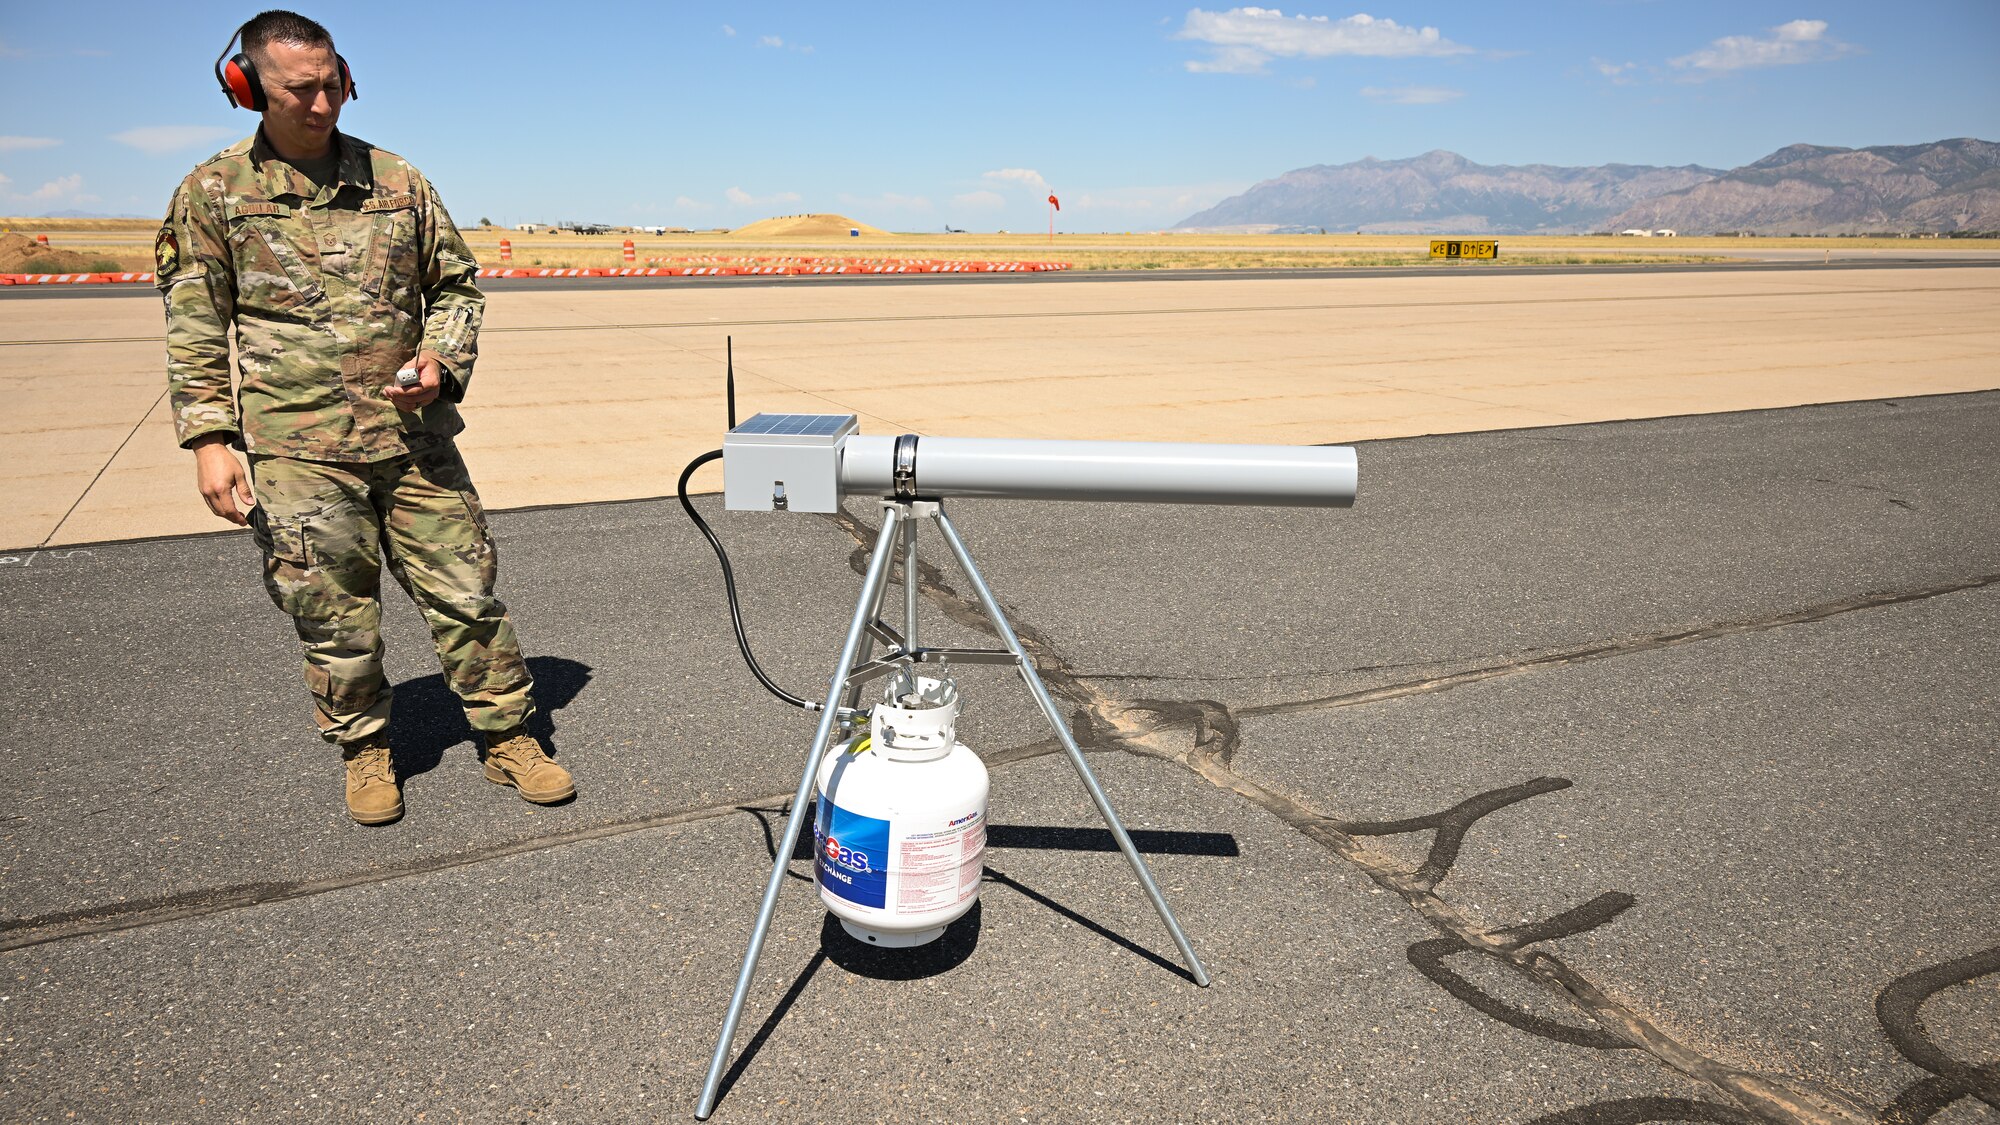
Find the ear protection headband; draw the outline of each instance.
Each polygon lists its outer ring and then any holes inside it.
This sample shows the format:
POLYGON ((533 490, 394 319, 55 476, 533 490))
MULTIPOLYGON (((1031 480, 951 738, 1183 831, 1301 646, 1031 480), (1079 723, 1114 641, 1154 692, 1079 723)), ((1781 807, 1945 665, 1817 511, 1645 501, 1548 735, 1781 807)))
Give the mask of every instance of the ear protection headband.
MULTIPOLYGON (((214 69, 215 76, 230 105, 261 113, 267 106, 267 97, 253 60, 244 52, 229 54, 241 34, 240 26, 216 61, 214 69)), ((358 100, 358 91, 345 58, 336 53, 336 60, 344 90, 344 101, 358 100)))

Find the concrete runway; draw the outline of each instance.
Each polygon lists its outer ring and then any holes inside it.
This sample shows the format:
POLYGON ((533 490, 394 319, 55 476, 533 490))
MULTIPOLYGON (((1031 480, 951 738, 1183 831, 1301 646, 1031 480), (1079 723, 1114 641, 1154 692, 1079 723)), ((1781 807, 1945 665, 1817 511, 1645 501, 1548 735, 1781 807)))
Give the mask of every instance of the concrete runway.
MULTIPOLYGON (((1756 288, 1700 297, 1674 279, 1507 305, 1404 288, 1324 295, 1252 370, 1287 372, 1301 404, 1291 440, 1351 439, 1368 409, 1338 406, 1350 364, 1416 399, 1525 419, 1513 428, 1360 442, 1361 498, 1349 512, 964 502, 953 513, 1215 980, 1197 989, 1016 681, 969 668, 962 734, 994 767, 991 846, 980 908, 931 947, 892 956, 829 928, 796 861, 714 1120, 1531 1122, 2000 1122, 2000 706, 2000 393, 1879 393, 1828 406, 1729 408, 1817 376, 1843 388, 1992 372, 1992 309, 1956 270, 1884 286, 1880 274, 1758 276, 1756 288), (1626 414, 1709 396, 1676 417, 1536 426, 1535 410, 1612 410, 1622 385, 1626 414), (1487 381, 1449 391, 1397 366, 1397 340, 1426 367, 1487 381), (1681 344, 1734 377, 1695 381, 1681 344), (1309 410, 1349 427, 1304 433, 1309 410)), ((687 1119, 707 1062, 811 723, 760 692, 734 652, 714 560, 671 501, 498 512, 503 584, 536 670, 546 729, 582 788, 576 802, 542 810, 483 780, 415 613, 393 594, 386 622, 407 817, 377 830, 345 820, 335 756, 310 733, 290 624, 267 604, 245 532, 20 552, 0 563, 0 707, 18 766, 0 821, 0 1120, 687 1119)), ((1015 424, 1090 435, 1157 418, 1238 417, 1184 348, 1247 384, 1194 329, 1278 311, 1169 312, 1195 303, 1130 284, 1065 309, 947 321, 920 288, 891 313, 847 309, 829 328, 910 369, 928 342, 975 370, 871 389, 799 323, 756 304, 724 314, 777 409, 839 393, 879 409, 867 426, 1015 424), (1003 383, 987 350, 1007 351, 1095 377, 1003 383)), ((736 562, 757 654, 780 682, 807 692, 831 667, 872 519, 720 513, 703 498, 736 562)), ((521 306, 514 363, 562 371, 552 339, 670 341, 714 326, 614 327, 667 319, 642 303, 521 306)), ((922 573, 927 638, 990 644, 952 567, 922 573)), ((613 413, 581 395, 534 407, 551 429, 613 413)), ((490 403, 473 428, 530 430, 490 403)))
MULTIPOLYGON (((828 285, 493 290, 461 446, 492 508, 665 495, 693 455, 718 446, 723 428, 723 343, 734 336, 741 410, 855 411, 868 432, 1317 443, 1790 405, 2000 387, 2000 268, 1860 268, 1580 270, 1506 274, 1465 271, 1361 276, 880 285, 855 279, 828 285)), ((0 383, 16 406, 4 423, 0 475, 16 484, 19 502, 0 517, 0 546, 22 548, 199 532, 220 526, 193 493, 191 459, 175 447, 163 391, 159 303, 143 296, 0 298, 0 383)))

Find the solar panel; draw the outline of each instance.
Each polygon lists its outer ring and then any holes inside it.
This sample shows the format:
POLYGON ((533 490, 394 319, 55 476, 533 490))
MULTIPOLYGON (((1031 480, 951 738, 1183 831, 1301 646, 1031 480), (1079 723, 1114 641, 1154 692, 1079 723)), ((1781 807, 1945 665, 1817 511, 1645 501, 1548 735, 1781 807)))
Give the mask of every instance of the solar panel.
POLYGON ((838 433, 851 424, 852 415, 792 414, 760 413, 740 424, 732 433, 743 435, 828 436, 838 433))

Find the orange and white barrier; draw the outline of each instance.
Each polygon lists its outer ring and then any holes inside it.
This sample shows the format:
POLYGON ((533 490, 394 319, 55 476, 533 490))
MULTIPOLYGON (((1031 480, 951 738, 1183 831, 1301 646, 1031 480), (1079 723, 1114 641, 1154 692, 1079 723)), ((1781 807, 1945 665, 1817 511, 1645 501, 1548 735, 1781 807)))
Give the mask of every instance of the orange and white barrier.
POLYGON ((634 241, 628 239, 623 242, 622 249, 623 260, 629 264, 636 262, 636 253, 634 241))
MULTIPOLYGON (((646 267, 603 268, 503 267, 478 269, 476 277, 493 279, 544 278, 847 275, 1051 272, 1069 270, 1070 262, 1042 262, 941 261, 920 259, 746 258, 649 259, 646 267)), ((0 286, 151 283, 155 275, 149 272, 104 273, 86 272, 65 274, 0 274, 0 286)), ((511 259, 511 248, 503 240, 501 261, 511 259)))
POLYGON ((151 283, 155 276, 149 272, 141 273, 129 272, 125 273, 24 274, 0 274, 0 286, 29 285, 110 284, 121 283, 151 283))
POLYGON ((512 261, 512 250, 511 241, 507 239, 501 239, 499 243, 499 255, 501 263, 507 263, 512 261))

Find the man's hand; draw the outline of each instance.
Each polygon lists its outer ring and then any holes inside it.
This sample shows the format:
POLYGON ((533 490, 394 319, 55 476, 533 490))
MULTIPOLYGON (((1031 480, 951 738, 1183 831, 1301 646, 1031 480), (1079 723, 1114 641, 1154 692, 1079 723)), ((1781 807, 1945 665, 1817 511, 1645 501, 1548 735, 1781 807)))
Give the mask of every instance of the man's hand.
POLYGON ((228 446, 228 435, 212 434, 196 440, 193 448, 196 459, 197 487, 211 511, 220 517, 240 526, 247 524, 247 510, 256 503, 247 474, 228 446), (237 502, 239 498, 243 506, 240 511, 237 502))
POLYGON ((436 354, 427 351, 420 353, 415 363, 420 379, 418 386, 404 391, 392 385, 385 392, 387 398, 399 411, 412 412, 430 404, 438 397, 441 387, 441 364, 436 354))

